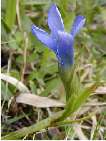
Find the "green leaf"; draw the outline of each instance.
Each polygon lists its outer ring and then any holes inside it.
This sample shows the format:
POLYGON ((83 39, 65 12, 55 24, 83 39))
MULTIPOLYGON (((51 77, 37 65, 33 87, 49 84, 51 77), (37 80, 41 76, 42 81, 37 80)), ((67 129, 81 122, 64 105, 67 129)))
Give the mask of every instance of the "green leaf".
POLYGON ((9 29, 10 29, 10 31, 13 26, 15 22, 16 16, 16 0, 7 0, 7 4, 5 5, 7 5, 6 9, 5 22, 9 29))
POLYGON ((4 100, 9 100, 13 95, 9 89, 10 88, 6 88, 6 83, 5 85, 3 81, 1 81, 1 98, 4 100))
POLYGON ((15 38, 11 36, 11 33, 9 37, 8 35, 9 40, 8 44, 9 48, 14 49, 14 50, 19 48, 18 44, 17 43, 15 38))
POLYGON ((80 108, 84 103, 90 95, 91 94, 91 90, 88 88, 89 89, 84 89, 76 98, 75 95, 72 95, 72 96, 69 100, 65 108, 65 111, 60 119, 61 120, 62 120, 71 115, 76 111, 79 109, 77 108, 80 108))
POLYGON ((35 94, 37 91, 37 90, 36 86, 34 82, 30 80, 29 83, 31 91, 31 92, 35 94))
POLYGON ((14 132, 12 132, 2 137, 2 140, 15 140, 13 139, 17 140, 15 139, 20 139, 25 136, 29 134, 31 134, 37 131, 39 131, 46 128, 51 126, 51 122, 52 123, 55 121, 62 115, 63 111, 63 110, 59 112, 58 112, 47 118, 36 123, 35 123, 32 125, 28 127, 24 127, 14 132))
POLYGON ((59 86, 61 82, 60 79, 56 78, 54 79, 53 79, 46 84, 46 86, 45 90, 39 95, 44 96, 48 96, 52 90, 53 92, 54 88, 56 90, 59 86))
POLYGON ((31 28, 32 22, 28 16, 26 16, 23 12, 23 15, 21 15, 21 19, 23 30, 28 31, 26 32, 31 32, 31 28))
POLYGON ((87 88, 83 90, 76 99, 75 102, 74 106, 72 110, 72 112, 75 112, 78 108, 82 106, 82 105, 87 99, 90 95, 91 93, 91 89, 89 88, 87 88))
POLYGON ((62 15, 64 21, 65 27, 67 30, 68 32, 71 28, 71 26, 73 22, 73 20, 75 17, 76 4, 76 0, 67 0, 63 1, 65 0, 60 0, 59 7, 60 7, 60 11, 62 15))

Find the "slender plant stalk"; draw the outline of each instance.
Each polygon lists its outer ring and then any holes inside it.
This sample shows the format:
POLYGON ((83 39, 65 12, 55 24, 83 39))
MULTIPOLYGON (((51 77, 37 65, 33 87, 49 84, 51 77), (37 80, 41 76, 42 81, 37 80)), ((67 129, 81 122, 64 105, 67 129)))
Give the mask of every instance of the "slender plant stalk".
POLYGON ((27 62, 27 55, 28 41, 28 37, 26 32, 25 31, 23 37, 24 35, 24 43, 25 41, 24 45, 24 49, 23 56, 24 56, 23 65, 22 72, 21 81, 24 82, 24 76, 26 68, 27 62))

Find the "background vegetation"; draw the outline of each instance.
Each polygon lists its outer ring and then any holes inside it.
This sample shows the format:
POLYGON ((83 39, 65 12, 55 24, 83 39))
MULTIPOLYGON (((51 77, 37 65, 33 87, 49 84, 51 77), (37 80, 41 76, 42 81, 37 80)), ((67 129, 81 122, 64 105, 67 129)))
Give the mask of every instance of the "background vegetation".
MULTIPOLYGON (((66 31, 70 31, 73 20, 76 15, 80 14, 86 17, 86 24, 84 28, 77 37, 75 41, 75 59, 79 65, 79 70, 80 80, 85 86, 89 86, 95 83, 94 92, 88 100, 86 104, 77 112, 77 118, 87 117, 88 115, 89 118, 85 120, 81 120, 78 125, 78 123, 59 125, 53 128, 47 128, 38 132, 27 133, 20 139, 86 139, 84 138, 93 139, 106 139, 106 72, 106 0, 39 0, 1 0, 1 12, 2 16, 1 25, 2 45, 1 49, 2 53, 1 71, 15 78, 21 82, 26 86, 28 90, 35 95, 43 96, 58 100, 64 103, 65 97, 64 89, 58 74, 58 66, 56 58, 54 54, 42 44, 32 35, 31 30, 31 26, 33 23, 38 26, 43 28, 49 32, 47 24, 47 12, 49 8, 52 3, 56 3, 62 15, 64 22, 66 31), (93 115, 89 117, 89 113, 93 115)), ((35 124, 53 114, 57 112, 62 110, 64 108, 38 108, 24 104, 17 104, 15 101, 15 97, 20 94, 19 90, 12 85, 4 81, 1 82, 2 90, 2 107, 2 136, 4 136, 11 132, 15 131, 24 127, 30 126, 35 124)))

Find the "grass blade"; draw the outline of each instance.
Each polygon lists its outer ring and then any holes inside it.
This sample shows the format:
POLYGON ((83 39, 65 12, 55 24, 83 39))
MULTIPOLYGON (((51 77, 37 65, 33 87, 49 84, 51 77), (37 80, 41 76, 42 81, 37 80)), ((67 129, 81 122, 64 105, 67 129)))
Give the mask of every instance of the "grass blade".
POLYGON ((5 22, 9 29, 10 29, 10 31, 13 26, 15 22, 16 16, 16 0, 7 0, 7 2, 6 7, 7 5, 6 9, 5 22))
POLYGON ((24 92, 29 93, 30 92, 26 86, 20 81, 13 77, 6 74, 1 73, 3 74, 1 74, 1 79, 13 85, 19 90, 21 90, 19 91, 24 93, 26 93, 24 92))
POLYGON ((16 102, 18 103, 22 103, 30 105, 41 108, 45 108, 46 106, 46 108, 51 107, 64 107, 65 104, 57 100, 51 99, 47 97, 44 97, 29 93, 21 93, 20 95, 16 97, 16 102))
POLYGON ((14 132, 12 132, 7 135, 2 137, 2 140, 15 140, 13 139, 17 140, 15 139, 20 139, 26 135, 31 134, 37 131, 39 131, 50 126, 51 124, 52 123, 56 120, 62 115, 63 111, 62 111, 60 112, 59 112, 49 117, 48 118, 41 121, 28 127, 25 127, 14 132))

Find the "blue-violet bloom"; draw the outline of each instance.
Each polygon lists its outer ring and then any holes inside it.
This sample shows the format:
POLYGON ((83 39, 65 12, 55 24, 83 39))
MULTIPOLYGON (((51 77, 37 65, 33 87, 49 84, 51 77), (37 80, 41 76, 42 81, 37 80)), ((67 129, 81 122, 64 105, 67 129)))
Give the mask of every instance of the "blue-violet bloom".
POLYGON ((85 21, 85 18, 82 16, 81 15, 77 16, 76 17, 74 21, 72 26, 71 31, 70 33, 66 33, 64 30, 64 26, 63 21, 61 17, 61 15, 58 9, 55 4, 53 4, 50 9, 48 13, 48 25, 51 31, 51 34, 49 34, 43 30, 34 25, 32 25, 32 33, 45 45, 53 51, 56 55, 58 59, 59 65, 61 68, 66 69, 70 67, 74 62, 74 50, 73 46, 74 42, 74 38, 79 31, 84 25, 85 21))

